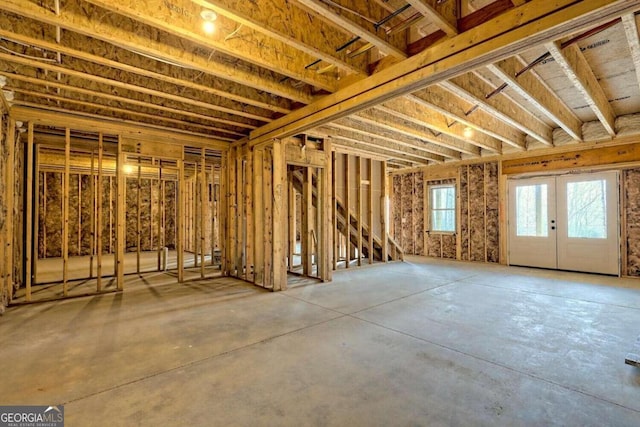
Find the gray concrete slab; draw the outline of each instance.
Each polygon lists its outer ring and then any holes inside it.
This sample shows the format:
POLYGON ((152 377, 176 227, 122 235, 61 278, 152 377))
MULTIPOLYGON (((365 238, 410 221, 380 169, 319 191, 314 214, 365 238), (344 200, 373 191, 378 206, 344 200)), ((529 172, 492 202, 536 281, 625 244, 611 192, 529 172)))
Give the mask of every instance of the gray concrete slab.
POLYGON ((639 334, 640 310, 634 301, 640 291, 640 281, 465 263, 443 262, 413 257, 408 262, 337 272, 333 283, 301 286, 281 293, 270 293, 229 278, 190 282, 179 286, 170 275, 149 275, 127 287, 127 292, 10 308, 0 320, 0 359, 3 365, 0 387, 0 404, 64 404, 69 426, 211 425, 405 425, 409 426, 538 425, 640 425, 640 369, 624 364, 624 356, 639 334))

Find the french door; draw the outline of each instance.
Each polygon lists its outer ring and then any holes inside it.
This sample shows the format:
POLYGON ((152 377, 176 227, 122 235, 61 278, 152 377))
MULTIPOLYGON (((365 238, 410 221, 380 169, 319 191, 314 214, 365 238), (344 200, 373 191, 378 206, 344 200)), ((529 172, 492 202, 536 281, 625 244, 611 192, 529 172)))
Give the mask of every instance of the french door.
POLYGON ((509 181, 509 265, 515 265, 619 275, 619 251, 618 176, 616 171, 610 172, 540 177, 523 179, 513 179, 509 181))

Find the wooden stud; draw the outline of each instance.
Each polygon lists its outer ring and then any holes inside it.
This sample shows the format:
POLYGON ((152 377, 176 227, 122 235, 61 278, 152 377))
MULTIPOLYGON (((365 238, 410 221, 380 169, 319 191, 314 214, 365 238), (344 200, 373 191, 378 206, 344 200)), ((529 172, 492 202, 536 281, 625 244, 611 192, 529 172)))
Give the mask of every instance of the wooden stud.
POLYGON ((26 199, 25 216, 26 234, 24 243, 25 273, 26 301, 31 301, 32 271, 34 256, 33 233, 33 192, 34 170, 34 126, 33 122, 28 122, 28 138, 26 150, 26 166, 27 170, 26 185, 26 199))
POLYGON ((328 153, 331 157, 331 209, 332 223, 331 227, 333 235, 333 255, 332 266, 333 270, 337 270, 340 252, 339 249, 339 240, 338 221, 337 217, 338 213, 337 200, 337 173, 336 169, 337 161, 337 153, 334 151, 328 151, 328 153))
POLYGON ((488 181, 486 163, 483 163, 483 217, 484 239, 484 262, 488 262, 488 251, 487 244, 488 246, 487 231, 487 179, 488 181))
POLYGON ((62 221, 63 228, 62 243, 63 269, 63 296, 68 297, 68 270, 69 222, 69 198, 70 176, 70 128, 65 128, 65 158, 63 184, 63 205, 62 212, 63 216, 62 221))
POLYGON ((220 241, 224 242, 221 248, 221 270, 223 275, 229 276, 228 259, 229 242, 228 223, 229 206, 228 193, 229 159, 229 154, 231 150, 229 150, 222 155, 220 173, 219 177, 220 181, 220 192, 218 204, 219 208, 219 225, 220 241))
POLYGON ((254 235, 256 239, 256 243, 254 246, 254 283, 260 285, 264 285, 264 275, 265 247, 264 243, 265 239, 264 220, 265 216, 264 199, 265 190, 263 185, 264 181, 264 150, 253 149, 253 155, 254 159, 253 166, 253 174, 254 184, 253 189, 254 207, 254 235))
MULTIPOLYGON (((114 217, 113 206, 114 196, 113 192, 114 186, 113 181, 114 181, 112 176, 109 176, 109 236, 109 254, 115 254, 113 246, 114 240, 114 217)), ((114 275, 116 274, 115 263, 114 264, 114 275)), ((117 159, 116 162, 117 165, 117 159)))
POLYGON ((206 149, 202 147, 201 152, 200 196, 200 275, 202 279, 205 277, 205 242, 206 238, 205 229, 205 220, 207 203, 206 202, 207 193, 206 164, 206 149))
POLYGON ((322 198, 318 198, 318 208, 322 213, 322 225, 321 229, 322 239, 322 244, 320 249, 321 259, 321 279, 326 282, 332 280, 332 268, 330 267, 331 259, 336 256, 332 254, 334 246, 332 242, 334 237, 333 230, 335 207, 335 196, 332 185, 333 181, 332 143, 331 139, 326 138, 323 143, 323 147, 325 154, 325 162, 326 168, 321 170, 322 178, 322 198), (329 203, 330 199, 332 203, 329 203))
POLYGON ((82 178, 82 174, 78 173, 78 181, 77 204, 78 225, 77 232, 77 251, 76 255, 82 255, 82 184, 81 180, 82 178))
MULTIPOLYGON (((43 189, 42 204, 43 218, 46 218, 47 214, 47 181, 46 177, 48 172, 43 172, 43 189)), ((47 249, 47 234, 46 221, 43 221, 42 225, 43 229, 42 235, 43 255, 46 259, 47 249)))
POLYGON ((210 234, 210 240, 211 266, 215 266, 215 252, 217 237, 216 239, 217 218, 218 214, 217 207, 217 195, 215 179, 215 169, 214 165, 211 165, 210 174, 211 180, 209 184, 210 186, 210 222, 211 231, 210 234))
POLYGON ((189 235, 191 239, 194 262, 193 267, 199 267, 199 233, 200 235, 198 216, 199 218, 199 210, 200 200, 198 196, 198 163, 194 161, 194 175, 190 181, 189 188, 190 201, 189 206, 189 213, 186 218, 189 218, 190 229, 190 233, 189 235))
POLYGON ((12 301, 14 288, 13 281, 14 261, 13 263, 14 249, 14 209, 13 211, 14 201, 15 167, 15 142, 16 124, 14 119, 9 119, 7 142, 8 151, 7 155, 6 174, 6 194, 7 216, 5 222, 5 250, 4 255, 5 277, 5 286, 7 294, 8 302, 12 301))
POLYGON ((178 283, 184 283, 184 267, 185 219, 184 217, 186 204, 185 189, 184 158, 184 148, 182 151, 181 158, 177 160, 178 168, 178 181, 176 185, 178 196, 176 218, 176 229, 177 227, 176 241, 178 277, 178 283))
POLYGON ((351 231, 351 209, 350 202, 351 204, 350 195, 350 166, 349 155, 345 153, 344 157, 345 167, 344 173, 345 185, 345 210, 346 214, 345 223, 346 254, 345 256, 346 260, 345 268, 350 268, 351 252, 351 241, 350 237, 351 231))
POLYGON ((34 187, 35 194, 34 195, 34 214, 33 225, 34 229, 33 233, 34 245, 32 267, 33 265, 32 277, 33 283, 37 283, 37 273, 39 254, 40 206, 41 202, 40 189, 40 151, 39 146, 37 143, 34 147, 35 153, 34 163, 35 167, 34 176, 35 180, 34 187))
POLYGON ((116 180, 117 190, 116 215, 116 252, 115 256, 116 272, 116 279, 117 289, 121 292, 124 288, 124 261, 126 238, 125 230, 126 224, 126 178, 124 170, 125 160, 125 153, 123 150, 123 144, 122 137, 118 135, 116 180))
POLYGON ((507 205, 508 201, 507 192, 507 175, 504 175, 502 169, 502 162, 498 162, 498 181, 499 209, 498 213, 499 219, 499 260, 500 264, 507 265, 507 254, 508 248, 507 244, 508 226, 508 214, 507 205))
POLYGON ((301 248, 303 271, 303 275, 308 276, 312 275, 312 257, 313 209, 312 198, 313 194, 312 181, 312 167, 305 167, 303 170, 303 183, 302 208, 301 248))
POLYGON ((285 152, 283 144, 280 140, 274 140, 273 145, 273 246, 273 290, 285 290, 287 287, 287 280, 284 253, 286 242, 285 238, 286 216, 285 202, 286 180, 286 171, 285 152))
POLYGON ((321 168, 312 167, 312 177, 316 176, 316 206, 312 206, 312 210, 314 213, 315 224, 313 228, 313 234, 314 238, 313 242, 313 251, 316 268, 316 277, 322 278, 321 273, 321 268, 323 257, 326 254, 321 253, 322 241, 323 212, 324 198, 322 193, 323 189, 323 169, 321 168))
POLYGON ((237 276, 236 261, 236 254, 237 236, 236 223, 238 219, 236 199, 237 195, 236 182, 237 171, 236 173, 237 164, 235 155, 236 149, 230 149, 228 155, 228 181, 227 194, 229 202, 228 203, 228 215, 227 219, 228 223, 228 237, 227 241, 228 251, 228 259, 227 257, 229 275, 233 276, 237 276))
POLYGON ((103 247, 102 243, 103 202, 102 204, 103 198, 102 196, 103 192, 103 153, 104 149, 103 144, 103 135, 100 131, 98 138, 98 179, 97 184, 98 188, 97 207, 96 241, 97 251, 97 279, 96 288, 97 292, 101 292, 102 288, 102 257, 103 247))
POLYGON ((388 180, 392 179, 387 176, 387 165, 386 161, 381 161, 381 170, 382 200, 380 205, 381 209, 381 231, 382 253, 382 258, 385 263, 388 262, 388 255, 389 225, 388 210, 390 186, 388 180))
POLYGON ((369 229, 368 238, 368 244, 369 264, 373 264, 374 260, 374 234, 373 217, 374 219, 373 210, 373 159, 368 159, 369 186, 368 199, 368 225, 369 229))
POLYGON ((137 274, 140 274, 141 260, 141 194, 141 158, 139 155, 138 159, 137 176, 137 182, 136 201, 137 205, 136 210, 136 270, 137 274))
POLYGON ((157 244, 157 271, 162 271, 162 258, 164 250, 164 183, 162 175, 162 160, 158 160, 158 168, 157 172, 158 180, 158 206, 156 222, 157 244))
POLYGON ((421 255, 425 256, 429 256, 428 247, 429 244, 428 231, 430 229, 429 208, 430 204, 429 197, 429 189, 428 182, 426 178, 426 171, 422 173, 423 187, 423 226, 421 232, 421 236, 423 240, 423 252, 421 255))
POLYGON ((274 207, 273 180, 273 151, 267 148, 264 152, 263 170, 264 196, 264 223, 265 241, 264 254, 265 258, 264 273, 264 286, 269 289, 275 289, 274 282, 274 256, 273 245, 274 241, 273 214, 274 207))
POLYGON ((356 217, 357 225, 356 223, 357 243, 357 265, 360 266, 362 265, 362 255, 363 243, 362 234, 363 230, 362 219, 362 172, 362 158, 358 156, 356 158, 356 168, 355 172, 356 176, 356 217))
POLYGON ((89 277, 92 278, 94 277, 94 272, 95 244, 95 228, 96 220, 95 222, 96 208, 96 196, 101 193, 96 191, 95 186, 95 152, 93 149, 91 152, 90 184, 90 188, 89 188, 92 207, 90 215, 90 236, 91 234, 90 243, 90 252, 89 273, 89 277))
POLYGON ((620 252, 621 270, 620 272, 621 276, 628 276, 628 248, 627 211, 626 188, 625 178, 627 174, 627 170, 622 170, 619 175, 619 190, 620 228, 620 252))
POLYGON ((466 170, 467 177, 466 181, 467 185, 467 201, 466 205, 467 215, 467 233, 468 243, 467 247, 468 251, 468 261, 471 261, 471 221, 470 198, 470 167, 471 166, 467 165, 466 170))
POLYGON ((288 171, 287 175, 288 177, 288 228, 288 271, 293 271, 294 255, 296 248, 296 198, 295 189, 293 185, 294 176, 293 171, 288 171))
MULTIPOLYGON (((251 282, 254 282, 254 269, 255 269, 253 256, 254 254, 253 248, 255 239, 254 238, 252 199, 253 188, 252 177, 252 173, 253 165, 252 156, 249 154, 245 163, 244 180, 244 194, 245 228, 244 233, 245 239, 244 252, 246 268, 246 272, 245 279, 251 282)), ((286 210, 286 205, 282 208, 286 210)))

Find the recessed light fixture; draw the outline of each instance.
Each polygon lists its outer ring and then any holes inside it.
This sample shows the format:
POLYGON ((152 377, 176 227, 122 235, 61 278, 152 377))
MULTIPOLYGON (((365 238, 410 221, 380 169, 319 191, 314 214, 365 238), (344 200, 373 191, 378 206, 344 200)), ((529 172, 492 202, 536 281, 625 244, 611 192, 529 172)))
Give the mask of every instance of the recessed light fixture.
POLYGON ((206 34, 210 35, 214 33, 216 28, 214 23, 217 19, 217 14, 211 10, 205 9, 201 11, 200 15, 203 21, 203 30, 206 34))
POLYGON ((473 129, 468 126, 464 128, 463 132, 463 136, 466 138, 471 138, 473 135, 473 129))

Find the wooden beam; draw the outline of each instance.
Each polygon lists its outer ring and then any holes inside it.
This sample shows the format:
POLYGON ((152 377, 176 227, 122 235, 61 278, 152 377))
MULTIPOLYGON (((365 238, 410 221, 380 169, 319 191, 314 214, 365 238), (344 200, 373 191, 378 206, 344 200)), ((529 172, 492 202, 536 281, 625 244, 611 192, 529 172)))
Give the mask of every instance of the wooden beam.
POLYGON ((494 88, 474 74, 467 74, 455 78, 449 81, 443 82, 439 85, 457 96, 471 103, 481 109, 506 123, 535 138, 546 144, 551 140, 552 129, 528 111, 516 104, 511 100, 505 97, 503 93, 497 95, 486 99, 486 95, 493 92, 494 88))
POLYGON ((311 23, 308 14, 299 8, 288 5, 283 6, 275 2, 261 4, 239 0, 193 0, 193 2, 220 15, 224 16, 246 27, 262 33, 271 38, 279 41, 311 56, 333 65, 349 73, 359 74, 364 77, 365 65, 361 58, 350 58, 346 51, 336 52, 336 47, 344 43, 345 34, 341 34, 319 20, 312 22, 314 31, 308 31, 311 23))
POLYGON ((353 22, 342 14, 337 12, 325 3, 319 0, 295 0, 299 3, 303 5, 317 14, 325 17, 336 23, 340 27, 377 47, 383 53, 400 58, 407 58, 406 53, 384 39, 378 36, 374 33, 353 22))
MULTIPOLYGON (((159 73, 143 67, 140 57, 133 53, 120 49, 118 53, 119 61, 114 61, 102 55, 97 55, 78 50, 56 43, 6 30, 0 24, 0 37, 27 45, 54 52, 102 66, 153 79, 163 82, 191 89, 197 93, 223 98, 232 101, 285 114, 291 111, 285 100, 275 100, 270 96, 266 97, 255 89, 245 86, 236 88, 234 82, 222 80, 226 86, 222 87, 194 82, 184 77, 174 77, 170 75, 159 73), (139 63, 135 66, 128 63, 139 63)), ((0 15, 0 23, 9 27, 10 22, 5 22, 0 15)), ((50 80, 46 83, 53 84, 50 80)))
MULTIPOLYGON (((52 64, 41 62, 35 62, 34 60, 0 52, 0 59, 10 63, 15 63, 23 65, 35 67, 44 70, 98 83, 109 87, 122 89, 147 95, 156 97, 160 99, 166 99, 194 107, 200 108, 213 111, 220 111, 220 107, 213 104, 141 86, 78 71, 52 64)), ((238 120, 232 120, 221 117, 215 117, 211 116, 209 120, 219 123, 249 129, 255 129, 257 125, 238 120)), ((256 120, 262 122, 268 122, 272 119, 251 114, 250 119, 256 120)), ((225 108, 223 113, 237 115, 237 110, 231 110, 225 108)), ((53 99, 54 95, 48 95, 53 99)), ((68 98, 64 101, 69 102, 68 98)))
MULTIPOLYGON (((568 133, 574 139, 580 141, 582 137, 581 127, 582 123, 571 109, 540 80, 534 72, 526 72, 516 77, 517 73, 524 68, 526 64, 518 57, 512 57, 488 66, 487 68, 509 85, 509 87, 526 99, 545 115, 568 133)), ((536 138, 549 146, 552 142, 545 139, 536 138)))
POLYGON ((622 21, 632 60, 635 67, 636 77, 638 85, 640 85, 640 41, 637 21, 635 13, 630 13, 622 16, 622 21))
POLYGON ((480 147, 495 153, 502 153, 502 142, 484 133, 474 133, 471 135, 465 135, 465 126, 453 120, 448 118, 440 112, 432 110, 419 102, 415 102, 410 94, 408 97, 394 99, 383 104, 379 108, 386 113, 394 115, 402 119, 420 126, 424 126, 435 131, 436 134, 442 134, 451 138, 439 138, 446 146, 453 149, 472 156, 479 156, 481 152, 480 147))
POLYGON ((75 130, 81 130, 133 136, 140 140, 150 140, 155 141, 160 140, 171 143, 186 144, 195 147, 207 146, 207 148, 225 151, 229 149, 229 143, 212 138, 208 139, 204 136, 196 136, 175 131, 154 129, 146 126, 136 125, 112 121, 100 120, 82 117, 72 114, 49 111, 27 107, 12 106, 12 115, 17 119, 27 122, 32 121, 36 124, 47 126, 59 126, 61 122, 67 124, 75 130))
POLYGON ((458 34, 457 22, 460 12, 458 9, 458 2, 456 1, 441 2, 434 0, 407 0, 416 10, 435 24, 439 28, 446 33, 450 35, 454 35, 458 34))
MULTIPOLYGON (((506 123, 500 120, 494 116, 481 109, 472 110, 474 105, 451 93, 437 85, 432 85, 428 89, 419 91, 407 96, 411 100, 443 114, 451 120, 458 122, 462 125, 483 133, 501 141, 506 144, 518 149, 525 149, 525 133, 506 123)), ((549 141, 551 138, 551 129, 549 129, 549 141)))
POLYGON ((392 132, 396 132, 419 141, 424 142, 422 148, 426 151, 443 156, 450 159, 457 160, 461 159, 460 151, 451 147, 450 142, 455 146, 455 142, 451 137, 435 134, 427 128, 404 121, 401 119, 396 119, 381 107, 370 111, 361 112, 351 117, 352 119, 385 129, 392 132))
MULTIPOLYGON (((121 0, 116 3, 109 0, 87 0, 92 4, 156 28, 200 46, 206 47, 306 83, 330 91, 336 90, 336 80, 326 75, 315 73, 304 67, 315 59, 315 58, 273 38, 268 38, 252 30, 244 30, 246 36, 236 37, 225 37, 220 30, 216 35, 210 36, 194 30, 201 27, 200 16, 201 7, 192 2, 187 2, 180 5, 181 13, 175 13, 169 5, 161 3, 153 6, 134 0, 121 0)), ((232 32, 236 30, 236 24, 219 16, 215 24, 232 32)))
MULTIPOLYGON (((34 3, 17 0, 5 0, 0 5, 0 9, 44 23, 110 43, 118 39, 118 45, 133 52, 141 52, 152 57, 224 79, 293 100, 305 103, 311 101, 312 97, 309 93, 277 80, 278 78, 262 73, 256 73, 228 63, 209 60, 206 55, 199 55, 195 50, 181 48, 170 44, 170 37, 162 34, 157 34, 157 39, 150 39, 146 34, 131 32, 120 28, 120 25, 113 25, 103 19, 99 20, 93 19, 81 10, 79 3, 67 2, 61 14, 57 14, 45 7, 41 7, 34 3)), ((166 18, 165 25, 171 25, 173 17, 166 18)), ((157 19, 162 18, 156 14, 157 19)), ((254 49, 247 51, 253 53, 254 49)), ((118 19, 116 14, 113 19, 118 19)), ((140 6, 146 7, 146 3, 140 6)), ((195 25, 191 28, 199 27, 195 25)))
POLYGON ((472 13, 462 17, 457 22, 459 31, 464 32, 500 15, 509 9, 513 7, 511 0, 496 0, 477 10, 472 13))
POLYGON ((472 69, 495 62, 505 57, 519 53, 531 45, 548 42, 583 29, 605 19, 636 10, 637 4, 632 0, 597 0, 577 3, 571 0, 559 0, 551 3, 544 0, 533 0, 523 6, 506 12, 497 19, 488 22, 452 38, 448 43, 437 44, 417 55, 330 95, 325 96, 313 104, 299 109, 252 132, 249 141, 251 145, 258 145, 273 138, 290 136, 300 132, 368 108, 397 96, 404 95, 455 76, 472 69))
POLYGON ((616 116, 609 102, 592 69, 577 44, 568 45, 563 50, 559 42, 547 43, 546 46, 553 57, 569 79, 582 95, 588 104, 604 127, 608 134, 612 137, 616 137, 615 122, 616 116))
MULTIPOLYGON (((84 95, 117 102, 123 104, 129 104, 158 111, 206 121, 217 122, 217 119, 205 115, 163 106, 147 102, 139 101, 124 97, 103 93, 50 81, 42 80, 10 73, 0 72, 0 75, 7 77, 9 81, 14 80, 19 81, 33 85, 45 86, 84 95)), ((225 133, 229 136, 244 136, 243 133, 224 128, 179 120, 168 120, 174 123, 181 123, 187 125, 194 125, 199 128, 216 132, 225 133)), ((75 99, 67 97, 57 97, 41 92, 27 91, 20 88, 15 89, 24 93, 33 94, 36 96, 64 101, 75 99)), ((115 111, 124 111, 134 114, 136 113, 130 110, 112 108, 97 104, 93 104, 94 107, 105 108, 115 111)), ((154 118, 162 120, 157 114, 154 118)), ((91 106, 91 103, 85 103, 85 105, 91 106)), ((146 115, 139 114, 142 118, 146 115)), ((226 137, 219 137, 226 140, 226 137)), ((236 139, 230 137, 229 140, 236 139)))

